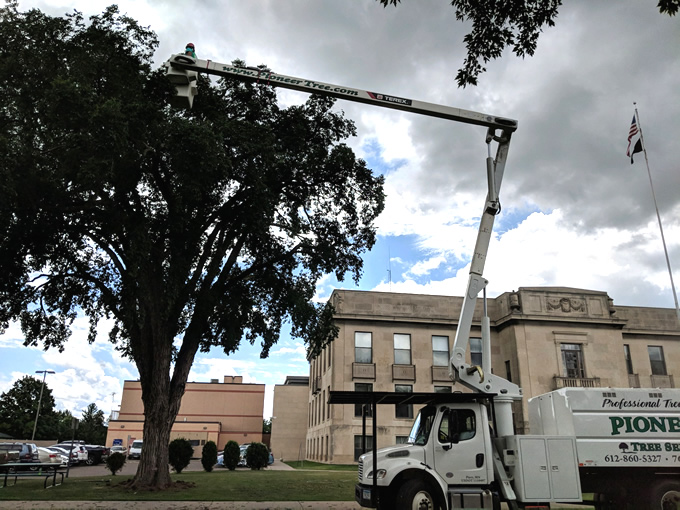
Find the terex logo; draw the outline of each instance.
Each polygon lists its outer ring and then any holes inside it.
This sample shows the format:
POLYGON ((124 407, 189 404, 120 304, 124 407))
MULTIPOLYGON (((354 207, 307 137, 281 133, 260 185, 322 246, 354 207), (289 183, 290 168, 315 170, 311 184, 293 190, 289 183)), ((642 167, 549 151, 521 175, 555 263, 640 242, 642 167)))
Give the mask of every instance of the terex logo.
POLYGON ((411 105, 412 101, 411 100, 383 94, 371 92, 367 91, 367 92, 371 98, 382 101, 406 105, 411 105))
POLYGON ((628 416, 624 417, 614 416, 609 417, 612 429, 611 435, 619 435, 623 433, 669 432, 675 433, 680 432, 680 418, 676 417, 656 417, 638 416, 634 417, 628 416))

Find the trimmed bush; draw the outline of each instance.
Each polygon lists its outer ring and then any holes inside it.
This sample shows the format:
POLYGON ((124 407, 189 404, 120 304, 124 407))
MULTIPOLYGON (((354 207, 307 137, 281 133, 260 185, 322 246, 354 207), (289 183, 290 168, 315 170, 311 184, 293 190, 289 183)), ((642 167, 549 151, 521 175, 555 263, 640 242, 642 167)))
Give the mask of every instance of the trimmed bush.
POLYGON ((176 438, 169 445, 169 463, 177 473, 181 473, 183 469, 188 466, 193 455, 193 448, 188 440, 183 438, 176 438))
POLYGON ((105 462, 107 469, 115 476, 116 472, 121 470, 125 463, 126 463, 126 459, 125 455, 119 452, 114 453, 109 455, 105 462))
POLYGON ((212 471, 214 466, 217 462, 217 447, 214 441, 207 441, 204 446, 202 452, 201 462, 203 467, 205 471, 210 472, 212 471))
POLYGON ((268 462, 269 454, 267 446, 263 443, 253 442, 248 448, 245 455, 247 464, 251 469, 258 470, 267 466, 268 462))
POLYGON ((223 460, 224 466, 231 470, 235 470, 237 466, 240 459, 240 451, 239 444, 235 441, 231 440, 227 442, 227 443, 224 449, 223 456, 223 460))

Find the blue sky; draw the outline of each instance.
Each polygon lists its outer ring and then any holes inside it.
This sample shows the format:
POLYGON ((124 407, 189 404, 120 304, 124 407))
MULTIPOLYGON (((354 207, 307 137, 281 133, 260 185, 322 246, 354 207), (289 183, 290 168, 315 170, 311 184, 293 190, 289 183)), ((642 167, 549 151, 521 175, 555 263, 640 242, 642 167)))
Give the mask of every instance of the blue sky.
MULTIPOLYGON (((506 52, 502 60, 490 62, 477 87, 458 89, 453 79, 464 58, 463 36, 467 27, 455 20, 455 10, 442 0, 403 1, 399 8, 384 9, 374 0, 337 1, 333 0, 205 0, 187 9, 185 1, 121 0, 120 9, 155 30, 160 38, 157 65, 192 40, 200 57, 226 63, 241 57, 249 64, 265 63, 279 73, 518 119, 520 127, 513 138, 501 193, 502 213, 497 219, 485 271, 491 297, 523 286, 565 286, 605 291, 620 305, 675 307, 643 155, 632 166, 625 153, 633 103, 637 102, 675 281, 680 282, 680 179, 676 147, 680 134, 680 27, 678 19, 660 15, 653 0, 623 0, 617 2, 574 0, 563 5, 555 27, 543 31, 535 57, 519 59, 506 52)), ((377 172, 386 175, 387 207, 377 222, 379 240, 365 259, 364 273, 357 287, 350 278, 338 283, 331 275, 319 282, 317 300, 325 301, 335 287, 457 296, 463 293, 485 193, 485 129, 340 101, 336 105, 356 122, 358 135, 347 143, 377 172)), ((14 324, 0 339, 0 391, 6 391, 16 379, 39 370, 55 370, 47 379, 59 406, 79 414, 92 401, 107 413, 119 405, 123 380, 137 378, 136 367, 118 355, 106 341, 106 323, 94 345, 87 345, 85 323, 80 320, 63 353, 22 346, 22 334, 14 324)), ((267 386, 265 416, 270 416, 273 384, 282 384, 286 375, 308 375, 303 342, 284 335, 266 360, 259 360, 259 347, 245 344, 231 357, 215 350, 198 356, 189 379, 199 382, 234 374, 267 386)), ((97 0, 20 0, 20 10, 36 6, 55 16, 76 8, 91 16, 110 3, 97 0)), ((303 101, 304 93, 280 91, 282 105, 303 101)))

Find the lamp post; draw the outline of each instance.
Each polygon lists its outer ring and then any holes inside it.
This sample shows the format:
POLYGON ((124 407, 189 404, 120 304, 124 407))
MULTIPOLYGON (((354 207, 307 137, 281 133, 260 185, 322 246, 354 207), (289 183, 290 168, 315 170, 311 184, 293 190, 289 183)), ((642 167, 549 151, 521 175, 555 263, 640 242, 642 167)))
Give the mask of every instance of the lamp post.
POLYGON ((54 374, 55 372, 51 370, 44 370, 42 371, 36 371, 37 374, 43 373, 43 379, 40 393, 38 406, 37 408, 33 431, 32 435, 31 440, 34 440, 35 435, 36 431, 38 418, 39 416, 42 397, 45 383, 46 375, 49 374, 54 374))

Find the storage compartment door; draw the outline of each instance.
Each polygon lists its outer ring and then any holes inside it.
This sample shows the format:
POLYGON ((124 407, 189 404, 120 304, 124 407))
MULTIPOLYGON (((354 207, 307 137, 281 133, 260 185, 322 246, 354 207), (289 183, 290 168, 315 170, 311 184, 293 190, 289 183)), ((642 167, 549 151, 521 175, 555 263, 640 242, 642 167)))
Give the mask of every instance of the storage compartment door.
POLYGON ((520 465, 521 476, 518 481, 522 486, 522 495, 524 500, 543 501, 549 501, 551 497, 548 461, 545 442, 544 438, 532 438, 522 437, 519 442, 521 446, 520 465))
POLYGON ((550 475, 552 483, 553 495, 553 499, 558 501, 581 500, 581 491, 576 458, 575 444, 573 438, 553 438, 547 438, 550 475))

